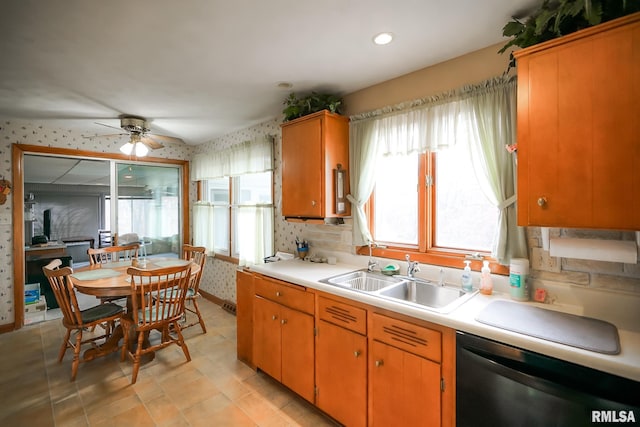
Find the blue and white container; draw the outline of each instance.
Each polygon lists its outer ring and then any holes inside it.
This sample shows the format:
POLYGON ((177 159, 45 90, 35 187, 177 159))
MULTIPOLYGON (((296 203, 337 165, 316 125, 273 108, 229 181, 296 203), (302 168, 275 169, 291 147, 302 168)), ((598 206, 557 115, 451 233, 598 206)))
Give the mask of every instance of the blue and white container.
POLYGON ((511 260, 510 267, 510 295, 513 300, 522 301, 527 301, 530 299, 530 295, 528 283, 529 267, 529 260, 524 258, 515 258, 511 260))

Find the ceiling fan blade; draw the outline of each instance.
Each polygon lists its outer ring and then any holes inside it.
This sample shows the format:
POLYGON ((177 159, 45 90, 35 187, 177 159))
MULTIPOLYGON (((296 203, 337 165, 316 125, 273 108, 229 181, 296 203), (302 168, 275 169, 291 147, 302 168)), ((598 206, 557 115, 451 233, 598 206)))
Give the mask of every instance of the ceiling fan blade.
POLYGON ((157 149, 165 147, 160 143, 148 136, 144 136, 142 137, 141 138, 141 142, 151 149, 157 149))
POLYGON ((93 122, 96 124, 107 127, 119 130, 120 131, 122 131, 122 128, 98 122, 93 122))
POLYGON ((157 141, 159 142, 170 143, 184 143, 184 141, 180 138, 163 135, 159 135, 151 133, 147 133, 146 136, 152 138, 157 141))
POLYGON ((118 134, 110 134, 100 135, 96 134, 90 135, 82 135, 83 138, 93 139, 94 138, 116 137, 119 136, 128 135, 128 133, 120 133, 118 134))

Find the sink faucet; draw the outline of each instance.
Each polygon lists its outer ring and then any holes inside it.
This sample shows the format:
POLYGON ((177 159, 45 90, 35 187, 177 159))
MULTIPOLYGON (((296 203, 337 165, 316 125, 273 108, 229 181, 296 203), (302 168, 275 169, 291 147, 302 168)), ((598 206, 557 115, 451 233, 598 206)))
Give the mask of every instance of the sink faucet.
POLYGON ((368 272, 373 272, 374 267, 378 265, 378 263, 372 256, 372 247, 374 244, 373 242, 369 242, 368 247, 369 245, 369 257, 367 269, 368 272))
POLYGON ((410 278, 414 278, 415 273, 420 271, 419 264, 417 261, 411 261, 410 258, 409 254, 405 254, 405 258, 408 264, 407 267, 407 276, 410 278))

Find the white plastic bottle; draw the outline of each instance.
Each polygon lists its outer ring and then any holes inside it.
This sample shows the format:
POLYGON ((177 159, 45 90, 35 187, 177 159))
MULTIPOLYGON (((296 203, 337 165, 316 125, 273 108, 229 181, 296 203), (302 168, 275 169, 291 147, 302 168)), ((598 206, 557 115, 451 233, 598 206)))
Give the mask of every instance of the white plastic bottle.
POLYGON ((487 295, 491 295, 493 290, 493 286, 490 268, 489 267, 489 261, 483 261, 483 266, 481 270, 480 293, 487 295))
POLYGON ((461 275, 462 289, 465 291, 469 292, 473 290, 472 283, 472 278, 470 264, 471 261, 465 259, 464 263, 466 264, 463 270, 462 277, 461 275))

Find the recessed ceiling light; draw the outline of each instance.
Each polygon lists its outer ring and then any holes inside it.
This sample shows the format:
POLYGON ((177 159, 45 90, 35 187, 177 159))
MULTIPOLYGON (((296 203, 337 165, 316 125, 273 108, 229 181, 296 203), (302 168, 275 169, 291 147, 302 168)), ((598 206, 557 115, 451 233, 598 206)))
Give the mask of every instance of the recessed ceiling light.
POLYGON ((393 34, 388 32, 382 32, 384 33, 377 34, 373 39, 374 43, 378 45, 385 45, 389 43, 393 40, 393 34))
POLYGON ((289 89, 293 87, 293 84, 288 82, 281 82, 277 84, 277 87, 280 88, 285 89, 289 89))

